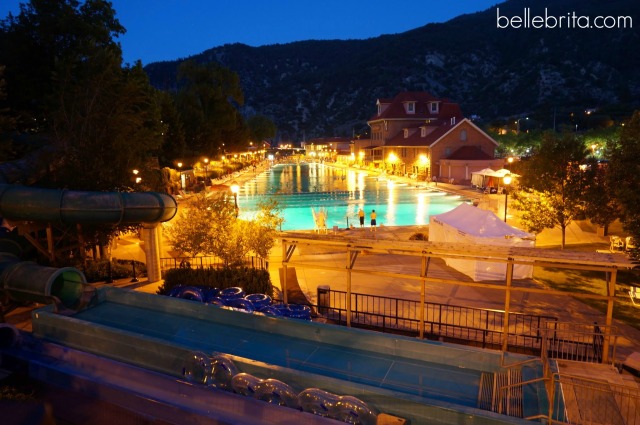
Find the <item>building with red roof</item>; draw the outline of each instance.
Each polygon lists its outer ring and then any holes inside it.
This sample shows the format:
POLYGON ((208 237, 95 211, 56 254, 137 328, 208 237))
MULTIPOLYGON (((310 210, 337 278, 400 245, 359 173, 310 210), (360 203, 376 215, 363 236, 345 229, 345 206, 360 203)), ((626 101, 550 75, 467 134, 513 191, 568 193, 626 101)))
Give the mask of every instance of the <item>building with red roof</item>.
POLYGON ((464 117, 458 104, 444 98, 437 98, 426 92, 401 92, 392 99, 377 99, 377 113, 368 120, 371 131, 371 139, 354 140, 352 145, 351 160, 361 166, 381 169, 390 174, 413 176, 419 180, 436 180, 452 182, 463 182, 470 181, 472 172, 488 168, 502 168, 503 159, 495 158, 495 153, 498 143, 470 120, 464 117))

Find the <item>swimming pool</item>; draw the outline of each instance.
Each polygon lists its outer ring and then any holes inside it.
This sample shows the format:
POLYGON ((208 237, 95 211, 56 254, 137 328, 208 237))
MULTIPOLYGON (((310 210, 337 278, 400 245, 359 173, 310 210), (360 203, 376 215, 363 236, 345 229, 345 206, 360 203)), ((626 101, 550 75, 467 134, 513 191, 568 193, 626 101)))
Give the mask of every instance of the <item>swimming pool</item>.
POLYGON ((466 200, 462 197, 424 186, 408 185, 367 175, 364 171, 356 171, 333 167, 318 163, 301 163, 299 164, 277 164, 246 183, 241 187, 238 197, 238 203, 242 217, 249 218, 258 210, 258 203, 267 197, 276 199, 281 210, 284 221, 281 230, 306 230, 315 228, 312 210, 324 209, 327 214, 327 228, 337 227, 344 228, 352 225, 358 227, 358 211, 361 207, 365 212, 365 225, 369 226, 371 210, 376 210, 378 225, 391 226, 422 225, 428 224, 430 216, 447 212, 466 200))

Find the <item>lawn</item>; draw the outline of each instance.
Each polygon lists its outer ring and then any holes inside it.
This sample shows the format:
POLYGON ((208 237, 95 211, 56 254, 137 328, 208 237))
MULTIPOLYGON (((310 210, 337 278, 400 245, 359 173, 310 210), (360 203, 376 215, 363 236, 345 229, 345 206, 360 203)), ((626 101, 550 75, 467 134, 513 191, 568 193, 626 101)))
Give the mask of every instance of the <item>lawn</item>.
MULTIPOLYGON (((567 292, 606 295, 606 277, 604 272, 538 267, 534 267, 534 279, 553 289, 567 292)), ((616 297, 614 305, 614 318, 640 330, 640 306, 634 306, 628 293, 629 286, 640 286, 640 272, 628 270, 618 272, 616 280, 616 297)), ((609 247, 599 244, 571 244, 564 249, 569 250, 591 252, 609 247)), ((580 301, 595 308, 605 315, 607 303, 604 301, 580 298, 580 301)), ((548 247, 556 250, 561 247, 548 247)))

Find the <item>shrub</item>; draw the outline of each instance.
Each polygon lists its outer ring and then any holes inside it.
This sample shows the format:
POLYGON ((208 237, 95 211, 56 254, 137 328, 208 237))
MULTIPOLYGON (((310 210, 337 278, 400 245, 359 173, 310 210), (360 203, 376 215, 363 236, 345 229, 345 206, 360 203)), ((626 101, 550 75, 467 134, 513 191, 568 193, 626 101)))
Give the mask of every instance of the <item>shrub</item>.
POLYGON ((223 289, 231 287, 241 287, 247 294, 256 293, 260 293, 273 296, 273 289, 268 271, 264 270, 245 267, 237 267, 215 268, 179 268, 166 271, 164 275, 164 282, 158 289, 157 294, 166 295, 176 286, 198 286, 223 289))
POLYGON ((423 234, 425 233, 417 232, 410 236, 409 239, 410 240, 427 241, 428 239, 428 235, 423 234))
MULTIPOLYGON (((76 267, 82 271, 89 283, 104 281, 109 277, 109 260, 97 260, 93 261, 88 261, 83 264, 78 264, 76 267)), ((111 279, 119 279, 133 277, 133 270, 132 261, 114 259, 111 263, 111 279)), ((146 267, 144 263, 135 261, 136 277, 146 275, 146 267)))

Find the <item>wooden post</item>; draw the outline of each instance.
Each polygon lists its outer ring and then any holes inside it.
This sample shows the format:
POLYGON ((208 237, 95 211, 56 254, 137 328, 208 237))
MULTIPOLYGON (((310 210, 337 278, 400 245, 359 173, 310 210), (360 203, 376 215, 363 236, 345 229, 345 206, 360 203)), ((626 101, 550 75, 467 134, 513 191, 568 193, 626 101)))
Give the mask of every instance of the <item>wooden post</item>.
POLYGON ((52 265, 55 264, 55 252, 53 236, 53 231, 51 223, 48 223, 46 228, 47 242, 47 248, 48 256, 49 260, 52 265))
POLYGON ((282 283, 283 301, 284 305, 288 303, 287 290, 287 265, 288 259, 287 254, 286 243, 283 239, 282 246, 283 251, 282 254, 282 259, 283 257, 282 266, 283 271, 282 276, 282 283))
POLYGON ((419 338, 422 339, 424 338, 425 328, 425 313, 426 291, 426 279, 431 256, 430 258, 423 255, 421 261, 421 283, 420 306, 420 311, 419 318, 420 322, 419 329, 419 338))
POLYGON ((358 250, 354 250, 349 246, 347 246, 346 268, 347 272, 347 283, 346 306, 347 314, 346 323, 349 328, 351 325, 351 290, 352 270, 354 266, 356 260, 360 251, 358 250))
POLYGON ((506 276, 505 302, 504 309, 504 322, 503 331, 502 352, 502 356, 506 353, 508 349, 509 319, 511 288, 513 277, 514 266, 513 259, 509 258, 507 263, 506 276))
POLYGON ((613 268, 610 273, 610 277, 607 283, 607 297, 608 295, 606 317, 603 346, 602 364, 605 364, 609 362, 609 356, 611 332, 612 320, 614 306, 615 290, 615 285, 617 277, 617 269, 613 268))
POLYGON ((349 248, 346 249, 347 256, 346 260, 347 260, 346 266, 347 272, 346 309, 346 323, 347 327, 351 327, 351 283, 352 273, 350 265, 351 263, 351 252, 349 248))

